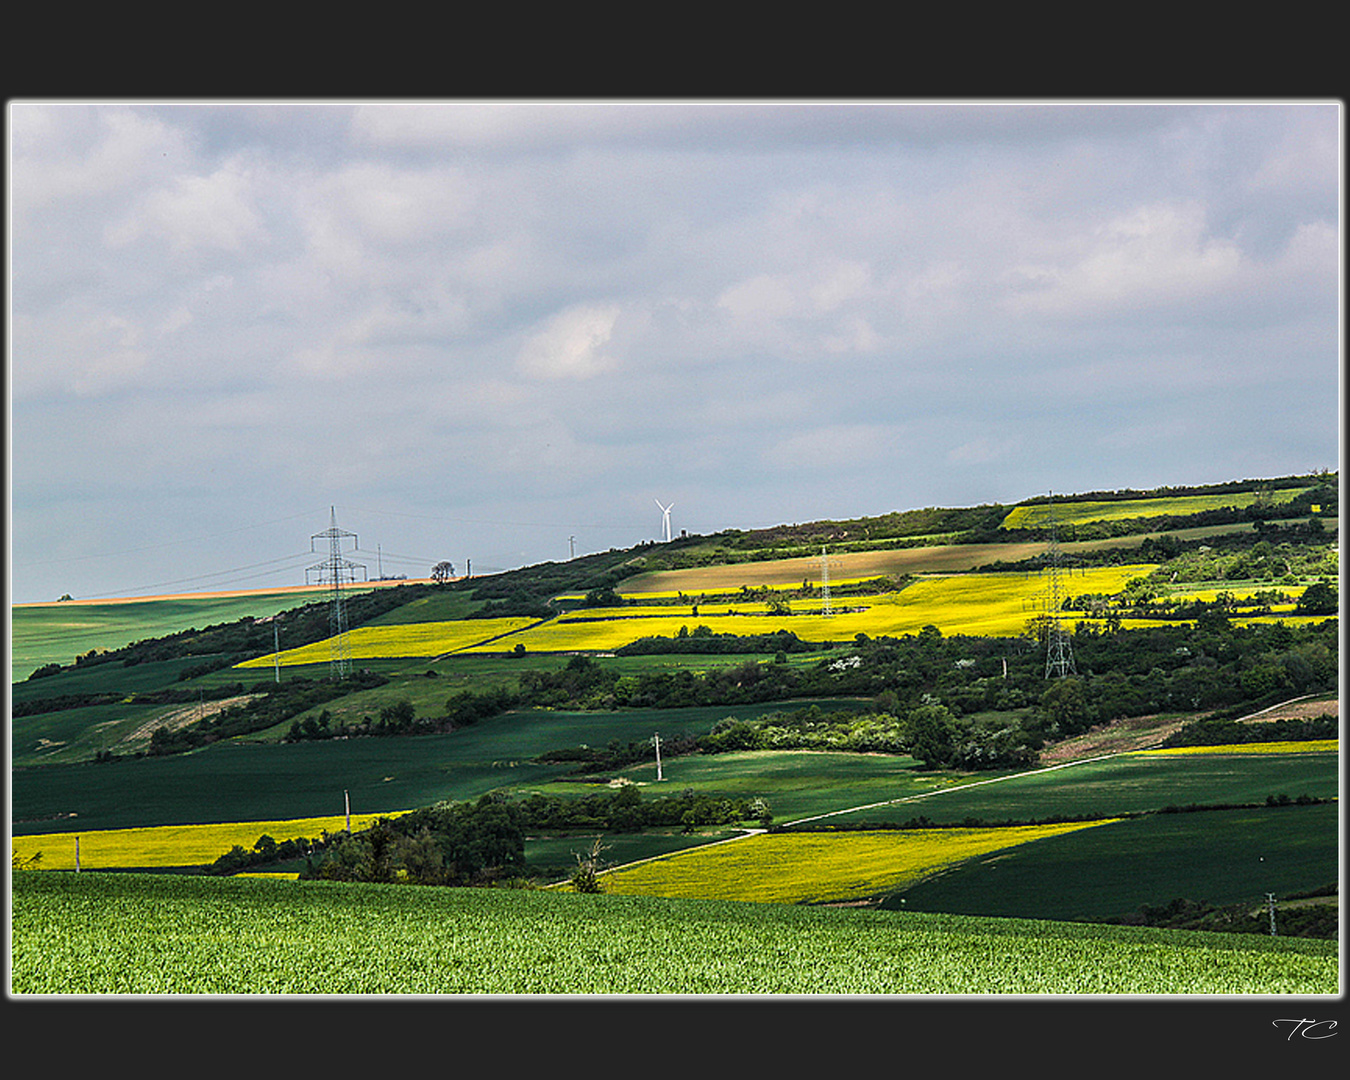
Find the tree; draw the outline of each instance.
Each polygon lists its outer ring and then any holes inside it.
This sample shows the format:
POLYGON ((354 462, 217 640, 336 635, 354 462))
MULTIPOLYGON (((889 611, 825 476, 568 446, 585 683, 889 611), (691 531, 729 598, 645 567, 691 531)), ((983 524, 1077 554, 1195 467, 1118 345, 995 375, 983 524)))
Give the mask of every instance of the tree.
POLYGON ((906 721, 907 735, 911 755, 923 763, 926 768, 938 768, 949 764, 954 757, 956 740, 959 734, 959 727, 953 715, 945 705, 925 705, 911 711, 906 721))
POLYGON ((438 584, 443 584, 450 580, 454 574, 454 569, 452 563, 448 561, 440 561, 432 569, 431 577, 438 584))
POLYGON ((602 851, 608 849, 609 845, 602 845, 600 836, 597 835, 588 854, 573 853, 578 865, 570 880, 573 890, 580 893, 596 894, 603 893, 604 889, 597 878, 604 865, 601 856, 602 851))
POLYGON ((1297 603, 1294 614, 1307 615, 1338 615, 1338 592, 1335 586, 1324 582, 1317 582, 1307 587, 1297 603))
POLYGON ((1055 681, 1041 696, 1040 705, 1049 722, 1051 731, 1062 737, 1078 734, 1086 730, 1091 725, 1091 714, 1084 685, 1078 677, 1072 676, 1055 681))

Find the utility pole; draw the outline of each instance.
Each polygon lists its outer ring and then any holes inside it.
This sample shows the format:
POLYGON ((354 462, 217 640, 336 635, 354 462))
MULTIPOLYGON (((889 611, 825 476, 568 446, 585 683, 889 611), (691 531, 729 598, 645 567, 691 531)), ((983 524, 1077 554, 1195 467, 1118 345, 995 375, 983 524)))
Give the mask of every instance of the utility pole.
POLYGON ((1275 898, 1273 893, 1267 893, 1270 933, 1271 936, 1277 936, 1275 912, 1275 898))
POLYGON ((659 733, 655 733, 653 741, 654 741, 656 756, 656 778, 658 782, 663 780, 662 764, 660 754, 660 746, 659 733))
POLYGON ((77 835, 74 839, 75 861, 75 872, 80 872, 80 861, 79 836, 77 835))
POLYGON ((576 539, 574 535, 569 537, 570 555, 571 560, 575 558, 575 543, 576 539))
POLYGON ((274 670, 276 683, 280 684, 279 665, 279 633, 278 622, 280 615, 274 617, 274 670))
POLYGON ((348 789, 344 789, 344 802, 346 821, 346 831, 349 837, 351 834, 350 805, 348 789))

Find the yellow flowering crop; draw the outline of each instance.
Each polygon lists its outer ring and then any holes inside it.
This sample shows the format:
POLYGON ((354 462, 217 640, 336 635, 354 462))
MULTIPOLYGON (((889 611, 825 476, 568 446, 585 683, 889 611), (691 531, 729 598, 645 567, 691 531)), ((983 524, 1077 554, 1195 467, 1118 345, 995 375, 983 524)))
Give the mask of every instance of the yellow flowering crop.
POLYGON ((961 861, 998 850, 1107 823, 1100 821, 1047 825, 825 833, 787 833, 763 834, 695 849, 604 873, 600 879, 606 893, 780 903, 815 903, 861 899, 906 886, 961 861))
MULTIPOLYGON (((526 618, 501 618, 497 619, 472 619, 356 628, 348 632, 349 655, 353 660, 388 658, 433 657, 456 651, 532 624, 534 620, 526 618)), ((283 666, 327 662, 331 655, 330 639, 241 662, 237 668, 268 668, 279 662, 283 666)))
MULTIPOLYGON (((195 825, 179 825, 20 836, 12 837, 12 852, 25 862, 41 851, 41 859, 33 865, 42 870, 73 870, 76 864, 75 840, 79 839, 79 861, 81 869, 159 868, 210 864, 237 845, 250 851, 261 835, 269 835, 279 843, 299 837, 318 838, 325 830, 333 835, 346 829, 346 815, 304 819, 195 825)), ((353 830, 364 828, 379 818, 393 815, 353 814, 351 820, 353 830)))
POLYGON ((1334 752, 1338 750, 1338 739, 1319 740, 1285 741, 1162 748, 1138 751, 1134 753, 1156 755, 1197 754, 1264 754, 1310 752, 1334 752))
MULTIPOLYGON (((930 623, 946 634, 1015 636, 1023 632, 1029 620, 1043 613, 1049 585, 1048 574, 1018 573, 957 574, 921 579, 898 593, 835 599, 833 616, 822 616, 820 599, 792 603, 793 615, 772 614, 766 602, 700 604, 698 615, 655 605, 589 609, 563 616, 485 644, 468 647, 462 651, 473 653, 506 651, 521 643, 531 652, 611 651, 645 636, 675 636, 683 626, 691 632, 702 624, 718 634, 758 635, 787 630, 807 641, 848 641, 861 633, 872 637, 913 635, 930 623)), ((1130 580, 1153 570, 1151 564, 1088 569, 1064 574, 1060 584, 1066 593, 1115 594, 1130 580)))

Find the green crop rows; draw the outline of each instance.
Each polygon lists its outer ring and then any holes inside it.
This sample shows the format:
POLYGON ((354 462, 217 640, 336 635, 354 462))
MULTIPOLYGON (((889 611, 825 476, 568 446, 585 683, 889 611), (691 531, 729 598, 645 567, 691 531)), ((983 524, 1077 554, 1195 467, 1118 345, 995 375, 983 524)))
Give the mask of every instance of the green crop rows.
POLYGON ((1018 995, 1336 994, 1336 942, 882 912, 518 891, 345 885, 147 875, 20 873, 14 879, 11 990, 17 994, 395 995, 480 994, 1018 995))

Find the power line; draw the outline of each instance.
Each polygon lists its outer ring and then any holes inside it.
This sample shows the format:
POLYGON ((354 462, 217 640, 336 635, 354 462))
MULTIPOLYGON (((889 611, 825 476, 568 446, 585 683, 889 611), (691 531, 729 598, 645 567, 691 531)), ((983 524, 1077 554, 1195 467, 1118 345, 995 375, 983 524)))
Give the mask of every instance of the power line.
MULTIPOLYGON (((112 591, 87 595, 84 599, 95 599, 109 597, 122 597, 130 593, 167 588, 171 586, 205 582, 209 579, 216 578, 277 563, 296 560, 306 557, 308 553, 299 553, 293 555, 256 564, 177 579, 137 586, 131 586, 112 591)), ((284 566, 277 569, 227 581, 217 581, 209 588, 217 588, 226 584, 234 584, 298 570, 299 566, 284 566)))
POLYGON ((212 539, 216 537, 289 522, 299 518, 311 516, 315 511, 309 511, 280 519, 237 527, 208 535, 174 540, 132 548, 121 548, 59 558, 34 560, 11 564, 17 568, 54 565, 133 554, 212 539))

